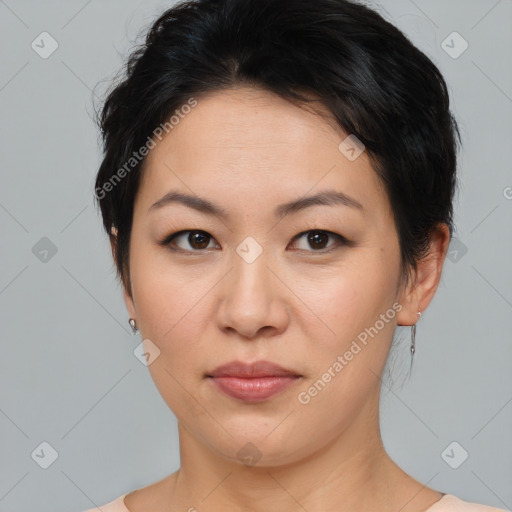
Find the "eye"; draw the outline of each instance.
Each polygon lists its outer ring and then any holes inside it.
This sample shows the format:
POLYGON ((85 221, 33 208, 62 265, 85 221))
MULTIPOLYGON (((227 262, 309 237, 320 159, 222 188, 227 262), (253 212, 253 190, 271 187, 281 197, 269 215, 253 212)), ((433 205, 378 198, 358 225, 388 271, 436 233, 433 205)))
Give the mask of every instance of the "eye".
MULTIPOLYGON (((313 252, 329 252, 337 247, 341 245, 350 245, 350 242, 342 236, 328 231, 318 230, 310 230, 299 234, 292 240, 297 240, 305 237, 306 243, 315 249, 313 252), (334 239, 334 243, 326 247, 329 238, 334 239)), ((310 249, 303 249, 299 248, 299 250, 304 250, 308 251, 310 249)))
MULTIPOLYGON (((207 232, 200 230, 184 230, 169 235, 159 242, 159 245, 165 246, 174 251, 190 252, 203 252, 209 248, 210 242, 215 239, 207 232), (189 247, 180 247, 176 241, 184 241, 189 247)), ((297 250, 312 252, 329 252, 342 245, 352 246, 351 242, 341 235, 328 231, 315 229, 300 233, 293 238, 292 242, 305 238, 307 244, 315 250, 313 251, 307 248, 300 248, 297 250), (334 242, 327 246, 330 237, 334 242)))
POLYGON ((177 232, 170 235, 160 242, 160 245, 167 246, 172 250, 179 250, 189 252, 199 252, 202 250, 208 249, 209 241, 214 239, 213 237, 204 231, 198 230, 185 230, 183 231, 177 232), (185 239, 189 246, 190 247, 179 247, 175 249, 172 244, 176 245, 175 240, 185 239))

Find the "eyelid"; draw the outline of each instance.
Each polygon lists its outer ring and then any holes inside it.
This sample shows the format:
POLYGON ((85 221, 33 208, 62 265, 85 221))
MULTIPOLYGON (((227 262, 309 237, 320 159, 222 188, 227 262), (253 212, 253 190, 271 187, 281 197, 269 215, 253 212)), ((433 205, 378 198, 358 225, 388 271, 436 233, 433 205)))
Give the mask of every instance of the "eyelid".
MULTIPOLYGON (((351 247, 355 245, 354 242, 339 234, 332 231, 315 227, 312 227, 301 232, 294 236, 291 241, 292 243, 307 234, 314 232, 319 232, 326 234, 332 238, 336 239, 337 243, 326 249, 315 250, 297 249, 294 251, 317 254, 326 254, 342 246, 347 246, 351 247)), ((195 232, 205 234, 212 240, 217 240, 205 230, 197 229, 187 229, 174 232, 168 235, 158 242, 159 245, 166 247, 173 251, 188 254, 209 252, 208 249, 193 250, 171 247, 171 242, 176 238, 187 233, 195 232)))
POLYGON ((315 250, 311 250, 299 249, 296 251, 317 254, 327 254, 337 249, 341 246, 352 246, 355 244, 343 236, 337 233, 333 232, 329 230, 318 228, 310 228, 298 234, 293 237, 292 242, 299 239, 305 235, 312 232, 319 232, 327 235, 335 239, 337 243, 335 243, 330 247, 325 249, 315 250))
POLYGON ((213 240, 216 239, 206 231, 199 229, 186 229, 184 230, 176 231, 166 236, 157 243, 162 246, 167 247, 171 250, 178 252, 187 253, 197 253, 206 252, 206 249, 198 250, 188 250, 179 248, 170 247, 171 243, 174 239, 187 233, 193 233, 191 232, 201 233, 206 235, 213 240))

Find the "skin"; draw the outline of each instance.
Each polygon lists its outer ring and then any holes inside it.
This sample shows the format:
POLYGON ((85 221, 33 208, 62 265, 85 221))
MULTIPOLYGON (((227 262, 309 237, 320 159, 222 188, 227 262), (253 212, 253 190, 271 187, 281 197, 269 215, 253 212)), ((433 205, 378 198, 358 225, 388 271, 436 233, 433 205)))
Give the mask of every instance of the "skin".
POLYGON ((379 428, 379 396, 381 379, 396 325, 413 325, 435 296, 449 242, 449 228, 441 223, 432 235, 429 256, 421 261, 409 285, 401 287, 399 243, 389 200, 365 152, 351 162, 337 148, 346 135, 328 120, 265 91, 242 87, 197 98, 199 103, 150 151, 136 200, 130 247, 130 295, 125 288, 124 297, 130 317, 135 318, 146 348, 158 347, 160 354, 148 367, 157 389, 178 420, 181 468, 157 483, 127 494, 124 501, 129 511, 266 511, 387 511, 422 512, 443 496, 403 472, 384 451, 379 428), (262 403, 250 404, 219 393, 204 374, 235 359, 248 362, 266 359, 302 375, 292 386, 262 403), (348 350, 358 334, 374 324, 396 302, 401 309, 307 405, 298 401, 299 393, 307 390, 348 350), (361 203, 365 211, 343 205, 315 206, 277 219, 272 212, 277 205, 328 189, 344 192, 361 203), (170 189, 198 196, 224 208, 230 217, 222 220, 177 203, 149 210, 170 189), (235 250, 247 236, 255 239, 263 251, 253 263, 246 262, 235 250), (175 252, 157 242, 180 230, 202 230, 210 237, 188 240, 188 233, 174 240, 175 252), (249 442, 256 446, 261 457, 254 466, 244 465, 236 453, 249 442), (315 229, 340 234, 354 244, 345 246, 332 235, 312 244, 302 232, 315 229))

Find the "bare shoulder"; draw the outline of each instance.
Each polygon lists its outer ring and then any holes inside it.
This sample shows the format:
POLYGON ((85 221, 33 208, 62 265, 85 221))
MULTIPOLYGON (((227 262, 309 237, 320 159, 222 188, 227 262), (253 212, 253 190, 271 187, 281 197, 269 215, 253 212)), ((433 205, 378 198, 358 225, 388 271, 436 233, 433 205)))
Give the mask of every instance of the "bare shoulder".
POLYGON ((494 507, 478 503, 470 502, 465 501, 453 495, 447 494, 443 498, 439 503, 437 503, 426 512, 510 512, 503 509, 494 507))
POLYGON ((169 509, 169 504, 165 498, 170 495, 173 481, 176 473, 173 474, 145 487, 135 490, 127 494, 124 498, 124 503, 129 512, 147 512, 148 509, 156 512, 169 509))
POLYGON ((427 486, 406 473, 403 469, 390 460, 390 465, 387 472, 388 476, 386 483, 386 489, 383 493, 383 497, 387 503, 387 507, 391 510, 400 510, 400 512, 436 512, 430 509, 438 504, 444 497, 443 493, 427 486))

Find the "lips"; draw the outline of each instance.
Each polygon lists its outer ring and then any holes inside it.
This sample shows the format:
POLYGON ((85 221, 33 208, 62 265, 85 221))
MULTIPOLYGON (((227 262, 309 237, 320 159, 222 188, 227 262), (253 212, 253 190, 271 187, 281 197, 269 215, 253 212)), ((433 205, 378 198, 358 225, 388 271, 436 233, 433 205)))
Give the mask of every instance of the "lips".
POLYGON ((299 377, 299 374, 291 370, 286 369, 276 364, 266 361, 257 361, 253 363, 247 363, 236 361, 231 362, 220 366, 207 375, 209 377, 234 377, 245 378, 268 377, 279 377, 283 376, 287 377, 294 376, 299 377))
POLYGON ((207 375, 214 385, 216 389, 233 398, 251 403, 261 402, 266 400, 287 388, 299 380, 302 376, 293 371, 267 361, 259 361, 250 364, 237 361, 234 361, 217 368, 207 375))

